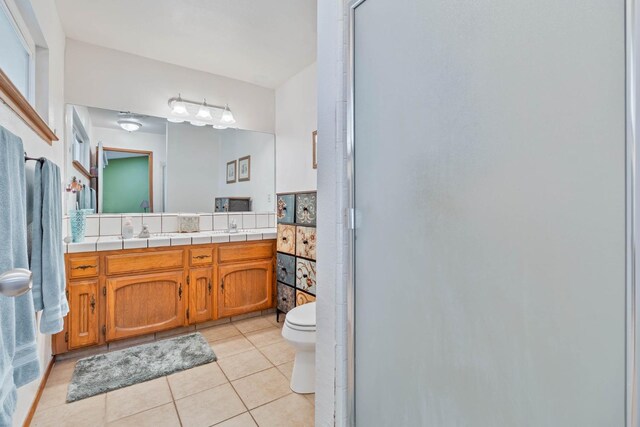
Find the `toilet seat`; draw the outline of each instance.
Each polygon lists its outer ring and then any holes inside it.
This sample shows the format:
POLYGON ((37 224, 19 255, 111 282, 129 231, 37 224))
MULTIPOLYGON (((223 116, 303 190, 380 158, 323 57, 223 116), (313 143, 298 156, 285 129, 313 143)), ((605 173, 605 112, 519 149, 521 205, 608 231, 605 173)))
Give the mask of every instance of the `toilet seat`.
POLYGON ((285 318, 285 325, 294 330, 301 331, 308 331, 312 332, 316 330, 316 302, 311 302, 294 308, 288 312, 285 318))

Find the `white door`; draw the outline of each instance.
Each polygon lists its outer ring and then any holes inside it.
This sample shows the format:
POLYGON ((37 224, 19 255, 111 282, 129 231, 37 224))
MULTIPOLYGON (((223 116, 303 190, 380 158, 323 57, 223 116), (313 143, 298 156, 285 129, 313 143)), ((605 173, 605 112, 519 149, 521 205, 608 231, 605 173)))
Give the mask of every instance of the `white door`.
POLYGON ((623 426, 625 412, 625 1, 616 0, 482 0, 464 1, 366 0, 354 8, 353 52, 355 175, 355 417, 358 426, 623 426))

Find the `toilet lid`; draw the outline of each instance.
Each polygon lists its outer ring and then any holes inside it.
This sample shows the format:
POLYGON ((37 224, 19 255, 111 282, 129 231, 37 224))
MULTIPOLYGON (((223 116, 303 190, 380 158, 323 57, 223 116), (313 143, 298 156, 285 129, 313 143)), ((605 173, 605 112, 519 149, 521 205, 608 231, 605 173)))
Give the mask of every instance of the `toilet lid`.
POLYGON ((287 313, 285 320, 287 323, 295 327, 302 327, 307 328, 311 327, 315 328, 316 324, 316 302, 312 302, 294 308, 287 313))

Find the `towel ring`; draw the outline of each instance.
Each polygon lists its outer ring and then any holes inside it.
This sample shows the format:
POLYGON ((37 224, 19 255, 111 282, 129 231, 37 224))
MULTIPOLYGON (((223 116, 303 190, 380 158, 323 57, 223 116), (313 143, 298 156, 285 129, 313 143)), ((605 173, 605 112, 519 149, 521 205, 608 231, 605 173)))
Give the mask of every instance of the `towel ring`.
POLYGON ((7 297, 18 297, 28 292, 32 287, 32 272, 23 268, 15 268, 17 269, 10 270, 0 275, 0 295, 7 297))

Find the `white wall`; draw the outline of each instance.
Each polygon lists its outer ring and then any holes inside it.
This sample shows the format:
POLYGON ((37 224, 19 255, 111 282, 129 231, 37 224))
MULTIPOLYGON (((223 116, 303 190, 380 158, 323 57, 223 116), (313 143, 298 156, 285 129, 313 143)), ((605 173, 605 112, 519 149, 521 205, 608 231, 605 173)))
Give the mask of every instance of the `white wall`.
MULTIPOLYGON (((21 10, 25 10, 32 15, 26 22, 38 23, 43 40, 35 42, 41 47, 48 49, 48 54, 44 50, 38 55, 43 61, 48 62, 48 67, 43 67, 42 74, 35 79, 42 84, 36 87, 36 91, 42 91, 36 95, 36 99, 44 100, 39 106, 41 114, 51 127, 62 140, 64 117, 64 58, 65 38, 55 6, 54 0, 34 0, 30 3, 23 1, 19 2, 21 10)), ((33 133, 16 115, 3 104, 0 104, 0 125, 22 138, 25 150, 32 157, 46 157, 61 167, 64 177, 64 141, 57 141, 50 146, 33 133)), ((37 392, 39 385, 39 381, 35 381, 19 389, 17 410, 14 415, 14 426, 22 425, 37 392)), ((44 372, 51 358, 51 336, 38 334, 38 350, 41 363, 41 372, 44 372)), ((31 161, 27 165, 27 176, 32 178, 34 166, 31 161)))
POLYGON ((218 162, 219 183, 217 197, 252 197, 252 210, 258 212, 275 212, 275 204, 274 184, 275 176, 274 153, 274 136, 271 134, 246 131, 230 130, 219 131, 220 148, 218 162), (248 155, 251 156, 251 165, 250 181, 237 182, 229 184, 226 183, 226 163, 248 155))
POLYGON ((292 77, 276 89, 276 112, 275 117, 276 141, 276 193, 315 190, 317 186, 317 170, 312 168, 312 132, 317 130, 317 66, 315 62, 292 77))
POLYGON ((120 110, 160 117, 167 117, 169 110, 167 100, 181 93, 183 98, 198 101, 206 98, 208 103, 214 105, 223 105, 228 103, 234 114, 239 128, 274 133, 275 113, 274 91, 263 87, 130 54, 68 39, 66 51, 65 78, 67 83, 65 87, 65 101, 69 103, 114 110, 120 110))
POLYGON ((318 154, 319 158, 318 179, 318 248, 317 279, 321 284, 317 291, 316 389, 315 425, 319 427, 340 426, 347 425, 346 329, 346 310, 347 256, 346 245, 348 234, 345 220, 346 194, 346 149, 345 114, 346 110, 345 69, 345 0, 330 2, 318 1, 318 154))
POLYGON ((177 124, 169 123, 167 129, 167 169, 166 212, 213 212, 215 195, 220 174, 218 172, 219 144, 218 133, 209 127, 205 129, 187 124, 177 124))
POLYGON ((92 127, 92 133, 93 137, 92 142, 92 149, 94 152, 98 143, 102 141, 104 148, 123 148, 147 151, 153 151, 153 206, 154 212, 162 212, 164 188, 163 190, 162 166, 166 161, 166 155, 167 151, 166 142, 166 135, 141 131, 134 132, 130 133, 122 130, 100 127, 92 127))
POLYGON ((215 197, 252 197, 254 211, 275 211, 274 180, 274 138, 272 134, 238 130, 215 130, 208 127, 197 127, 187 124, 173 124, 168 125, 167 144, 167 212, 213 212, 215 197), (226 183, 226 163, 248 155, 251 155, 251 180, 246 182, 226 183))

